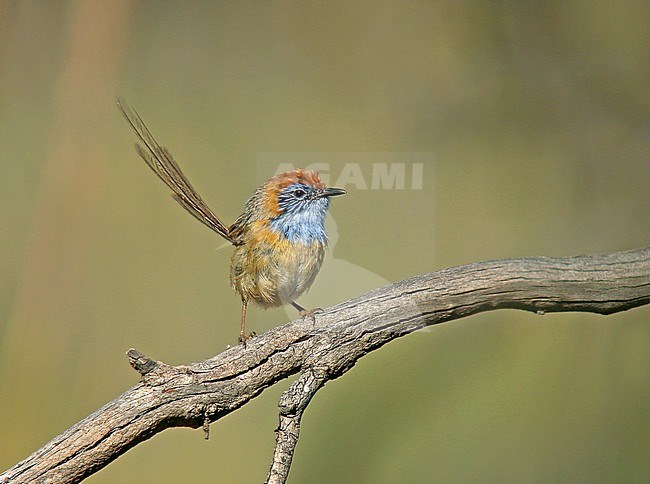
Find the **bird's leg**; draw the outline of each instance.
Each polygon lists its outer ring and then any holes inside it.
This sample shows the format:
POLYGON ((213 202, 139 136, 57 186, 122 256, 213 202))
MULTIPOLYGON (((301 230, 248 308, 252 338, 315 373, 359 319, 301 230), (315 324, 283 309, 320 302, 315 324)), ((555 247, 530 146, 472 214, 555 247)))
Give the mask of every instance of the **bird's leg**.
POLYGON ((246 341, 251 338, 257 334, 253 332, 246 336, 245 328, 245 324, 247 304, 247 300, 242 300, 241 324, 240 336, 237 341, 245 346, 246 341))
POLYGON ((307 310, 294 301, 290 304, 299 311, 300 317, 304 319, 307 318, 311 319, 313 324, 315 322, 315 315, 323 312, 323 309, 319 307, 314 308, 310 310, 307 310))

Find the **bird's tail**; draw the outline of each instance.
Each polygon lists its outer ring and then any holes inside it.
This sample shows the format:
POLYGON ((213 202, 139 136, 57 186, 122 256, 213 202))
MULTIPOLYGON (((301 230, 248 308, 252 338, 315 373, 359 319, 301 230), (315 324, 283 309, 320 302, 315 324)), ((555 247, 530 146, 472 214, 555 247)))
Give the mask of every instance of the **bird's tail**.
POLYGON ((137 112, 122 98, 117 97, 117 106, 135 131, 142 144, 136 143, 135 148, 137 152, 151 169, 173 192, 172 197, 195 218, 216 232, 234 245, 238 245, 236 240, 231 236, 228 229, 202 199, 190 183, 168 150, 160 145, 155 139, 137 112))

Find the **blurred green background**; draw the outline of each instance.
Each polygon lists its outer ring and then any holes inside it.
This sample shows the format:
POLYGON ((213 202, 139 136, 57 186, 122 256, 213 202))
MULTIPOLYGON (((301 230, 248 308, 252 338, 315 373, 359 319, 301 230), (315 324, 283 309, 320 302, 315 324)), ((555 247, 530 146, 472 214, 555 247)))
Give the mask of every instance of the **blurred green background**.
MULTIPOLYGON (((329 162, 333 178, 356 152, 364 175, 371 173, 372 158, 401 160, 413 153, 428 153, 420 190, 365 190, 350 184, 348 196, 333 200, 329 226, 336 239, 320 278, 302 304, 323 306, 345 300, 386 282, 473 261, 532 255, 562 256, 640 248, 650 241, 650 2, 633 2, 130 2, 89 0, 64 2, 8 1, 0 2, 0 216, 0 469, 6 469, 138 381, 124 355, 129 346, 173 365, 206 359, 236 341, 240 306, 228 283, 229 249, 219 249, 223 242, 181 210, 133 151, 134 135, 114 105, 117 92, 137 108, 157 138, 172 151, 203 196, 226 222, 233 221, 258 183, 273 174, 273 161, 298 154, 329 162)), ((297 482, 642 482, 650 476, 650 309, 642 308, 609 317, 581 314, 534 315, 512 311, 486 313, 405 337, 361 360, 353 370, 321 391, 307 411, 290 479, 297 482)), ((140 445, 91 478, 88 482, 260 482, 265 477, 273 448, 279 393, 290 384, 286 380, 214 426, 208 442, 200 430, 170 429, 140 445)), ((250 312, 249 328, 259 333, 290 319, 282 309, 250 312)))

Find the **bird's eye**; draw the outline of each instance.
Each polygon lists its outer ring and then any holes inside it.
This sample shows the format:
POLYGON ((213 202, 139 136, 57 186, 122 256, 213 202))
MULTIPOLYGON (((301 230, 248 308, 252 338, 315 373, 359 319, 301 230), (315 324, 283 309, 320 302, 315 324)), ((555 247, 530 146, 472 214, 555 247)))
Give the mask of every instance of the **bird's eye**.
POLYGON ((302 189, 298 188, 293 192, 295 197, 299 199, 303 199, 306 194, 306 192, 302 189))

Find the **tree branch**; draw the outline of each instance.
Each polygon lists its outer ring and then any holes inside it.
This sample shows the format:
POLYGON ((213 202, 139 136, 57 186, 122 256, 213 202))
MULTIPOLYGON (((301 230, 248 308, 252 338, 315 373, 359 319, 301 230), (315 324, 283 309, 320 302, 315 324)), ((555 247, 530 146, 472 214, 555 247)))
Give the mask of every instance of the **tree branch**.
POLYGON ((137 444, 170 427, 203 428, 207 433, 209 424, 237 409, 280 380, 300 372, 299 377, 281 397, 276 446, 267 481, 273 483, 286 481, 299 433, 301 416, 315 393, 327 382, 345 373, 363 356, 392 340, 422 328, 494 309, 520 309, 538 313, 576 311, 610 314, 650 303, 650 248, 617 253, 553 259, 537 257, 475 263, 415 277, 370 292, 360 297, 330 308, 318 316, 315 324, 308 320, 298 320, 273 329, 249 341, 246 346, 233 347, 206 361, 176 367, 152 360, 132 349, 128 353, 130 363, 141 375, 141 381, 127 391, 57 437, 26 459, 0 475, 0 482, 77 482, 97 471, 137 444))

